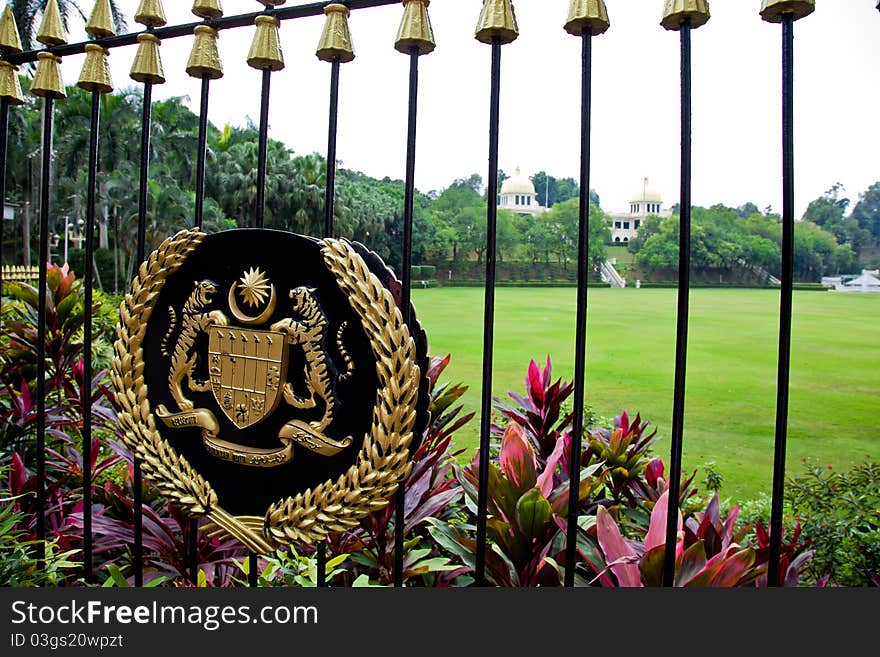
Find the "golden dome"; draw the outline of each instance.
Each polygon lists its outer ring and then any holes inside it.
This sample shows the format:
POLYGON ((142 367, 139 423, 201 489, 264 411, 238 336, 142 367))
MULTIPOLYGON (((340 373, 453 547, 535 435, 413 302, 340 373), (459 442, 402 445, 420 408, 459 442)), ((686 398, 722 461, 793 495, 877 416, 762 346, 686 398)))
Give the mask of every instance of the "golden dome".
POLYGON ((659 192, 656 191, 649 187, 649 181, 645 177, 643 187, 630 199, 630 203, 640 203, 644 202, 653 203, 662 203, 662 197, 659 192))
POLYGON ((522 175, 519 167, 517 167, 515 175, 505 180, 502 186, 500 195, 513 195, 517 194, 524 195, 536 195, 536 191, 533 182, 527 177, 522 175))

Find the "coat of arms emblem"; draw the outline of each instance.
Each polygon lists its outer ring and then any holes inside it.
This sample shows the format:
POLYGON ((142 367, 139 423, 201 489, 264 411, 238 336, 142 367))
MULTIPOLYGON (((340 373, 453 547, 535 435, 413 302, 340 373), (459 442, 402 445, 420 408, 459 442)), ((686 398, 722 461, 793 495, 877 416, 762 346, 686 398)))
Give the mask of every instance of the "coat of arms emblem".
POLYGON ((143 461, 145 474, 183 501, 194 514, 209 515, 221 527, 255 549, 265 550, 275 543, 314 538, 349 525, 391 492, 408 468, 408 451, 427 421, 424 374, 427 362, 425 336, 415 322, 405 323, 392 289, 400 286, 379 258, 359 245, 261 230, 245 230, 208 235, 187 230, 166 241, 141 271, 123 305, 113 377, 127 442, 143 461))

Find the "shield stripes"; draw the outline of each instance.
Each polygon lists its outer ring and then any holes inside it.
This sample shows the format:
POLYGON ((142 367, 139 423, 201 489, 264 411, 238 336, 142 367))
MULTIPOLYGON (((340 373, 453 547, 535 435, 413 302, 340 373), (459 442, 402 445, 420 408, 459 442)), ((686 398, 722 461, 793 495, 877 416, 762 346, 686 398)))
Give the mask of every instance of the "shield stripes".
POLYGON ((285 336, 277 332, 261 331, 241 328, 212 326, 209 330, 209 355, 211 388, 216 401, 227 418, 241 429, 257 424, 276 410, 281 398, 281 387, 286 378, 287 360, 285 336))

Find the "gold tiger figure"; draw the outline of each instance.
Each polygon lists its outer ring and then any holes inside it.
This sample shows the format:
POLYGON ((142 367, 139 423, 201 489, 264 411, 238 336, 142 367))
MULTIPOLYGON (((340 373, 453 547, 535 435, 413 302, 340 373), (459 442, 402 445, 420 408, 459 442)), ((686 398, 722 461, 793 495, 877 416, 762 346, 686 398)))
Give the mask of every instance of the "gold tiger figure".
MULTIPOLYGON (((181 311, 180 324, 180 332, 171 355, 171 366, 168 380, 171 393, 181 410, 193 410, 194 404, 184 396, 182 388, 183 379, 187 378, 189 390, 197 392, 204 392, 210 389, 210 382, 198 382, 193 376, 196 363, 197 355, 194 349, 195 340, 199 333, 213 325, 224 326, 228 324, 228 320, 222 312, 215 310, 204 313, 204 308, 211 303, 211 298, 217 289, 216 284, 209 280, 195 282, 195 287, 181 311)), ((171 325, 163 341, 163 354, 167 356, 165 346, 176 327, 176 314, 173 308, 169 307, 171 325)))

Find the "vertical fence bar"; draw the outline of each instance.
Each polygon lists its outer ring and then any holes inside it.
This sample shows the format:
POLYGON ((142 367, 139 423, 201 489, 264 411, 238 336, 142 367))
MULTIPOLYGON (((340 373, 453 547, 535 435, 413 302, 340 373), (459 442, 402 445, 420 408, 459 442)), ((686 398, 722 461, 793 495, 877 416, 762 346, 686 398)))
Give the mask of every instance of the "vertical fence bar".
POLYGON ((782 217, 783 231, 781 263, 780 318, 778 358, 777 402, 770 531, 770 547, 768 569, 768 586, 775 587, 780 585, 779 572, 783 526, 783 514, 789 394, 793 293, 794 225, 794 97, 793 78, 794 58, 793 17, 789 14, 782 18, 782 36, 783 166, 783 210, 782 217))
POLYGON ((96 198, 101 95, 93 91, 90 122, 91 126, 89 150, 85 245, 84 288, 83 396, 82 400, 83 412, 82 447, 83 469, 83 570, 86 581, 90 581, 93 576, 92 499, 91 483, 92 479, 91 459, 92 443, 92 396, 91 392, 92 368, 92 332, 94 260, 94 226, 96 218, 96 198))
MULTIPOLYGON (((416 45, 410 48, 409 101, 404 214, 404 231, 402 255, 402 284, 401 303, 404 322, 408 325, 412 320, 411 303, 413 234, 415 181, 419 64, 420 51, 416 45)), ((403 586, 404 538, 405 534, 405 507, 406 495, 405 482, 401 481, 396 492, 395 517, 394 583, 397 588, 403 586)))
MULTIPOLYGON (((36 529, 38 542, 36 550, 39 561, 45 561, 47 532, 46 513, 46 395, 47 281, 47 269, 50 258, 49 242, 50 238, 49 226, 55 100, 66 97, 60 68, 61 58, 42 50, 38 55, 38 63, 31 85, 31 93, 43 99, 39 232, 40 236, 37 329, 37 356, 36 379, 37 408, 36 447, 37 508, 36 529)), ((46 7, 36 40, 48 46, 66 43, 66 38, 57 5, 51 4, 46 7)))
POLYGON ((691 25, 688 18, 681 26, 681 176, 679 264, 678 280, 677 329, 670 463, 669 490, 666 535, 666 550, 664 556, 664 586, 672 586, 674 582, 675 554, 678 527, 677 523, 680 499, 680 488, 683 446, 683 432, 686 390, 686 372, 689 317, 691 234, 691 25))
POLYGON ((494 337, 498 188, 498 168, 501 73, 501 46, 515 40, 519 33, 511 0, 485 0, 475 34, 477 40, 491 46, 489 157, 489 167, 487 185, 487 235, 484 313, 484 329, 479 460, 475 568, 475 583, 479 586, 486 586, 485 569, 486 565, 490 442, 494 337))
POLYGON ((261 102, 261 113, 259 129, 258 160, 256 196, 256 219, 255 228, 264 228, 265 212, 268 146, 269 102, 271 87, 271 70, 264 70, 262 79, 261 102))
POLYGON ((195 194, 195 212, 194 223, 195 227, 201 229, 203 224, 205 190, 206 178, 207 139, 208 127, 208 115, 211 78, 207 75, 202 75, 201 90, 197 162, 195 194))
POLYGON ((703 0, 695 0, 682 3, 667 3, 661 23, 666 30, 680 31, 681 125, 680 226, 676 346, 673 409, 670 456, 670 473, 668 481, 668 500, 663 582, 664 587, 673 587, 675 576, 675 554, 678 534, 685 403, 690 289, 692 159, 692 86, 691 31, 705 24, 709 19, 708 3, 703 0))
POLYGON ((780 567, 783 527, 786 453, 790 374, 794 269, 794 207, 795 203, 794 126, 794 22, 811 14, 815 9, 815 0, 786 1, 782 0, 763 0, 760 15, 767 22, 782 24, 782 166, 783 193, 780 310, 777 379, 777 395, 770 533, 767 582, 770 587, 780 586, 780 567))
POLYGON ((497 39, 492 45, 492 57, 490 123, 490 149, 489 162, 487 232, 484 320, 480 447, 476 563, 475 573, 477 585, 485 585, 485 568, 487 543, 488 487, 490 444, 494 330, 495 283, 496 274, 495 259, 496 252, 499 132, 501 43, 497 39))
MULTIPOLYGON (((146 258, 146 224, 148 208, 148 183, 149 179, 152 120, 152 93, 154 84, 163 84, 165 80, 159 50, 160 40, 151 32, 154 28, 164 25, 164 16, 161 12, 151 13, 154 8, 143 7, 146 11, 135 16, 135 20, 145 25, 150 30, 137 36, 139 47, 130 74, 133 79, 144 84, 141 129, 141 150, 136 261, 138 267, 146 258)), ((134 527, 133 564, 135 586, 143 586, 143 474, 140 460, 134 455, 133 462, 133 523, 134 527)))
MULTIPOLYGON (((323 238, 332 238, 334 229, 338 120, 339 86, 341 64, 352 61, 355 57, 348 23, 349 7, 338 3, 332 3, 324 7, 326 18, 324 28, 316 52, 316 58, 331 63, 328 127, 328 142, 326 162, 324 219, 323 238)), ((317 570, 316 586, 326 587, 327 544, 325 540, 318 544, 316 552, 317 570)))
POLYGON ((39 230, 40 239, 39 256, 37 362, 36 386, 37 402, 37 430, 36 453, 37 501, 38 514, 36 526, 38 543, 37 554, 40 560, 45 560, 46 520, 46 489, 45 484, 46 472, 45 449, 46 427, 46 337, 47 289, 47 266, 49 259, 49 223, 54 115, 54 99, 48 95, 44 100, 43 108, 41 180, 39 230))
MULTIPOLYGON (((259 133, 256 191, 256 211, 254 228, 260 229, 264 228, 266 193, 269 116, 272 72, 284 69, 284 60, 280 45, 279 30, 279 22, 276 17, 268 15, 259 15, 254 20, 256 31, 248 57, 248 65, 262 71, 261 103, 259 133)), ((258 554, 250 552, 248 556, 248 585, 252 587, 258 586, 259 575, 258 568, 258 554)))
POLYGON ((259 582, 258 555, 251 551, 248 555, 248 585, 251 587, 257 587, 259 582))
MULTIPOLYGON (((203 226, 206 176, 206 165, 209 118, 210 85, 212 80, 221 78, 223 74, 222 64, 217 45, 218 32, 209 26, 199 25, 193 30, 195 38, 192 51, 186 67, 187 74, 201 80, 200 106, 196 163, 194 227, 201 230, 203 226)), ((193 585, 197 585, 199 568, 199 518, 190 518, 186 532, 189 569, 189 579, 193 585)), ((223 14, 219 7, 197 5, 193 5, 193 13, 203 18, 217 18, 223 14)))
MULTIPOLYGON (((326 165, 325 211, 323 237, 328 238, 333 237, 334 225, 336 173, 338 122, 338 105, 341 61, 337 56, 331 63, 331 75, 328 126, 328 143, 326 165)), ((317 579, 316 583, 318 587, 326 587, 327 542, 321 542, 317 547, 316 559, 317 563, 317 579)))
MULTIPOLYGON (((144 84, 141 132, 142 133, 139 191, 139 198, 136 266, 146 259, 146 224, 148 204, 148 182, 150 163, 152 108, 152 83, 148 82, 144 84)), ((135 455, 133 463, 133 491, 134 529, 133 562, 135 587, 143 586, 143 475, 140 460, 135 455)))
POLYGON ((331 64, 330 103, 329 107, 328 140, 326 172, 325 209, 324 237, 329 238, 333 236, 334 226, 337 149, 339 85, 341 62, 337 57, 331 64))
MULTIPOLYGON (((94 251, 94 229, 96 220, 97 192, 97 180, 99 161, 101 94, 112 92, 113 86, 108 64, 108 51, 96 44, 89 44, 85 46, 86 57, 77 86, 91 93, 91 104, 87 182, 84 279, 84 327, 83 350, 84 354, 82 411, 83 505, 82 513, 83 533, 83 571, 86 582, 93 580, 92 489, 92 465, 91 458, 93 442, 92 421, 92 383, 93 293, 95 272, 94 251)), ((116 34, 105 5, 96 3, 85 29, 93 39, 116 34)))
MULTIPOLYGON (((404 0, 404 12, 395 43, 395 50, 409 56, 409 87, 404 211, 404 231, 402 247, 402 278, 401 306, 404 322, 408 324, 412 321, 412 264, 416 152, 419 77, 419 56, 434 52, 435 42, 427 7, 428 0, 404 0)), ((395 519, 393 577, 394 587, 402 587, 404 582, 403 562, 404 557, 406 482, 401 480, 395 493, 395 519)))
MULTIPOLYGON (((325 211, 323 237, 328 238, 333 237, 334 225, 336 174, 338 119, 339 86, 341 62, 337 56, 331 63, 331 75, 328 126, 328 143, 326 165, 325 211)), ((327 544, 322 541, 317 547, 316 559, 317 563, 317 587, 326 587, 327 544)))
POLYGON ((604 33, 610 26, 607 11, 603 0, 593 3, 584 3, 577 0, 572 0, 565 29, 568 33, 580 37, 582 42, 581 111, 581 150, 578 251, 578 290, 577 294, 574 399, 571 457, 569 468, 569 503, 566 534, 566 553, 564 583, 566 587, 574 587, 577 554, 578 520, 580 509, 580 463, 584 425, 584 412, 587 346, 588 294, 590 264, 590 234, 591 107, 592 103, 592 36, 604 33))
MULTIPOLYGON (((203 225, 206 171, 208 117, 211 77, 207 74, 203 74, 201 82, 201 91, 198 142, 197 149, 194 221, 195 228, 201 229, 203 225)), ((199 522, 197 518, 190 518, 188 522, 188 545, 189 577, 192 583, 196 586, 199 568, 198 551, 198 544, 199 522)))

